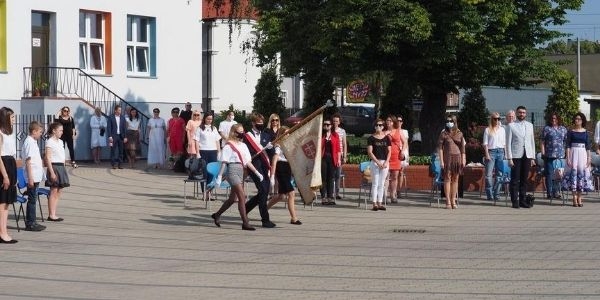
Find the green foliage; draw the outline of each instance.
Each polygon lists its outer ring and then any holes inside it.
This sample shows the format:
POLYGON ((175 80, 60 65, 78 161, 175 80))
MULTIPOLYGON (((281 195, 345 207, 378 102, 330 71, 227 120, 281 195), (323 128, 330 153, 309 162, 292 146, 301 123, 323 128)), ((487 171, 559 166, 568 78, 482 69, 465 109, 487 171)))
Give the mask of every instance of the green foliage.
MULTIPOLYGON (((583 0, 471 0, 449 1, 414 0, 339 0, 333 1, 311 0, 255 0, 251 2, 260 15, 256 29, 257 35, 251 43, 259 65, 267 65, 279 60, 283 75, 301 74, 307 84, 306 109, 314 109, 332 97, 333 79, 345 82, 372 71, 392 72, 395 79, 403 81, 413 91, 421 91, 427 118, 421 118, 419 127, 423 136, 423 150, 428 153, 433 150, 435 138, 443 127, 442 122, 430 122, 443 117, 445 110, 445 94, 458 89, 469 89, 487 85, 496 85, 504 87, 520 87, 552 76, 557 68, 553 63, 543 59, 544 52, 537 47, 565 35, 551 28, 566 23, 566 10, 580 10, 583 0)), ((218 0, 222 2, 241 0, 218 0)))
POLYGON ((409 160, 409 164, 412 165, 430 165, 431 163, 431 156, 410 156, 409 160))
POLYGON ((565 70, 559 70, 556 74, 552 81, 552 95, 549 95, 545 111, 545 119, 548 120, 550 115, 554 113, 558 114, 565 125, 571 125, 573 116, 579 111, 578 90, 574 75, 565 70))
POLYGON ((276 69, 271 66, 263 69, 257 83, 254 95, 253 110, 260 113, 268 118, 271 113, 275 113, 280 115, 285 111, 285 107, 280 95, 281 92, 280 85, 282 81, 277 74, 276 69))
POLYGON ((348 153, 347 163, 350 164, 360 164, 360 163, 365 161, 369 161, 370 159, 367 154, 358 154, 348 153))
POLYGON ((490 114, 486 107, 486 100, 483 96, 480 88, 471 88, 465 95, 462 100, 462 107, 458 115, 458 123, 459 127, 463 133, 467 133, 469 125, 474 122, 479 126, 484 126, 488 125, 488 120, 490 114))

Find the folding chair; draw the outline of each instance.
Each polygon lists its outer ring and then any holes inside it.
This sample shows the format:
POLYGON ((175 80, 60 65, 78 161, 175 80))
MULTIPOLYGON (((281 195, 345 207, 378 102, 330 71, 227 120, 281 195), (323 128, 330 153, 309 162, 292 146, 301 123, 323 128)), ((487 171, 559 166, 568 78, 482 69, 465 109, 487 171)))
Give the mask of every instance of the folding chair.
MULTIPOLYGON (((500 176, 498 176, 496 180, 499 180, 501 185, 504 190, 505 194, 505 206, 508 206, 508 198, 510 194, 509 185, 510 185, 511 173, 511 169, 509 163, 507 159, 503 160, 502 168, 500 171, 500 176)), ((497 199, 498 198, 494 198, 494 206, 496 205, 497 199)))
MULTIPOLYGON (((552 176, 552 184, 554 192, 559 194, 561 197, 563 207, 567 200, 563 191, 562 185, 562 181, 565 171, 566 165, 567 167, 566 159, 555 159, 553 162, 553 166, 555 171, 554 174, 550 174, 547 176, 552 176)), ((550 206, 552 203, 552 197, 550 200, 550 206)))
POLYGON ((364 192, 368 192, 368 193, 365 197, 364 203, 365 205, 365 210, 367 209, 367 205, 368 199, 371 193, 371 184, 372 184, 370 176, 366 176, 365 173, 368 169, 370 173, 370 166, 371 162, 369 161, 364 161, 366 162, 361 162, 359 165, 359 170, 362 176, 360 185, 359 186, 358 208, 359 207, 360 207, 361 202, 361 198, 363 190, 364 188, 364 192))
POLYGON ((437 159, 437 155, 433 155, 431 160, 430 171, 433 176, 432 182, 431 195, 429 203, 431 207, 434 198, 436 197, 438 208, 440 204, 441 195, 441 191, 443 188, 443 178, 440 160, 437 159))
POLYGON ((14 214, 18 231, 19 232, 20 232, 20 228, 19 221, 21 216, 21 214, 24 220, 26 216, 23 207, 27 202, 27 198, 21 195, 17 195, 17 201, 12 204, 14 214), (15 203, 19 203, 20 207, 19 205, 18 214, 15 207, 15 203))
MULTIPOLYGON (((220 168, 222 163, 218 161, 219 162, 212 162, 207 164, 207 172, 211 177, 212 175, 212 180, 206 184, 205 195, 203 196, 208 197, 208 192, 209 190, 213 190, 215 194, 215 198, 219 197, 218 196, 216 187, 217 188, 225 189, 226 191, 226 197, 228 194, 228 190, 229 190, 231 186, 230 185, 226 180, 226 178, 224 178, 219 186, 216 186, 216 179, 219 173, 220 168)), ((207 199, 208 202, 211 199, 207 199)))
MULTIPOLYGON (((23 167, 19 167, 21 168, 17 168, 17 188, 20 195, 22 197, 27 201, 27 194, 26 196, 27 188, 27 181, 25 177, 23 167)), ((50 189, 38 187, 37 191, 39 211, 42 222, 44 222, 44 219, 42 207, 40 199, 40 196, 46 196, 47 201, 50 193, 50 189)))

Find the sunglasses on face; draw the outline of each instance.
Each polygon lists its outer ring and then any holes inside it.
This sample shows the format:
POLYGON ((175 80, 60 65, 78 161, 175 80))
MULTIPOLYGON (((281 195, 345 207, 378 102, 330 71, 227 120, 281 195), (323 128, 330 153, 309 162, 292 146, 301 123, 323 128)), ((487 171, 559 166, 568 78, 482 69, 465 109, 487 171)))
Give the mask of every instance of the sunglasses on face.
POLYGON ((502 119, 498 117, 498 118, 495 117, 493 118, 492 119, 497 121, 502 119))
POLYGON ((67 112, 68 114, 69 110, 65 110, 67 109, 61 111, 66 112, 67 112))
POLYGON ((447 123, 454 123, 454 121, 452 120, 446 120, 447 123))
POLYGON ((279 122, 279 119, 272 119, 271 122, 279 122))
POLYGON ((324 123, 323 126, 331 126, 331 124, 329 123, 324 123))
POLYGON ((384 127, 384 124, 380 123, 381 124, 376 124, 377 127, 384 127))
POLYGON ((200 116, 200 114, 193 114, 193 116, 200 116))

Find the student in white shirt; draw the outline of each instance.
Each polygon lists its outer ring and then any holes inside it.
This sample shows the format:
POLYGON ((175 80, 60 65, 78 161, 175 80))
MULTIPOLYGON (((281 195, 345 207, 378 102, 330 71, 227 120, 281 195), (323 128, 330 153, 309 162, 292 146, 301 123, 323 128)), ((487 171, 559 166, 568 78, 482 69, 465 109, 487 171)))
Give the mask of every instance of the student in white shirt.
POLYGON ((50 187, 50 194, 48 204, 48 221, 60 222, 65 219, 56 216, 58 202, 61 196, 62 190, 64 188, 70 186, 68 175, 65 168, 65 150, 62 142, 60 139, 63 133, 63 128, 61 124, 57 122, 51 124, 48 131, 49 137, 46 141, 45 152, 45 159, 47 170, 47 175, 46 186, 50 187))
POLYGON ((39 122, 33 120, 29 125, 29 135, 25 140, 22 146, 21 155, 24 165, 23 169, 24 173, 24 177, 27 181, 27 200, 25 224, 26 224, 25 231, 43 231, 46 227, 36 222, 36 207, 37 201, 39 201, 37 192, 39 185, 43 178, 43 162, 40 154, 40 150, 37 142, 42 135, 43 129, 39 122))

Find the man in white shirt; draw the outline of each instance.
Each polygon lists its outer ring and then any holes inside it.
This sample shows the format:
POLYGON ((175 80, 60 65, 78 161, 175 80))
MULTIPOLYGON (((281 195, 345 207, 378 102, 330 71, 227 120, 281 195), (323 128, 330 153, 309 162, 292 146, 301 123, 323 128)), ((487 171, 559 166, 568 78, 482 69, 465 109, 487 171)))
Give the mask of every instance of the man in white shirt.
POLYGON ((227 114, 226 119, 220 122, 219 126, 218 131, 221 136, 221 147, 223 147, 227 142, 227 140, 231 127, 237 123, 234 119, 234 112, 230 110, 227 114))
POLYGON ((531 166, 535 164, 535 146, 533 124, 525 120, 527 112, 525 106, 519 106, 516 110, 517 120, 511 123, 505 128, 506 132, 506 157, 511 167, 511 173, 510 190, 512 205, 513 208, 530 208, 525 200, 527 189, 527 180, 531 166))

